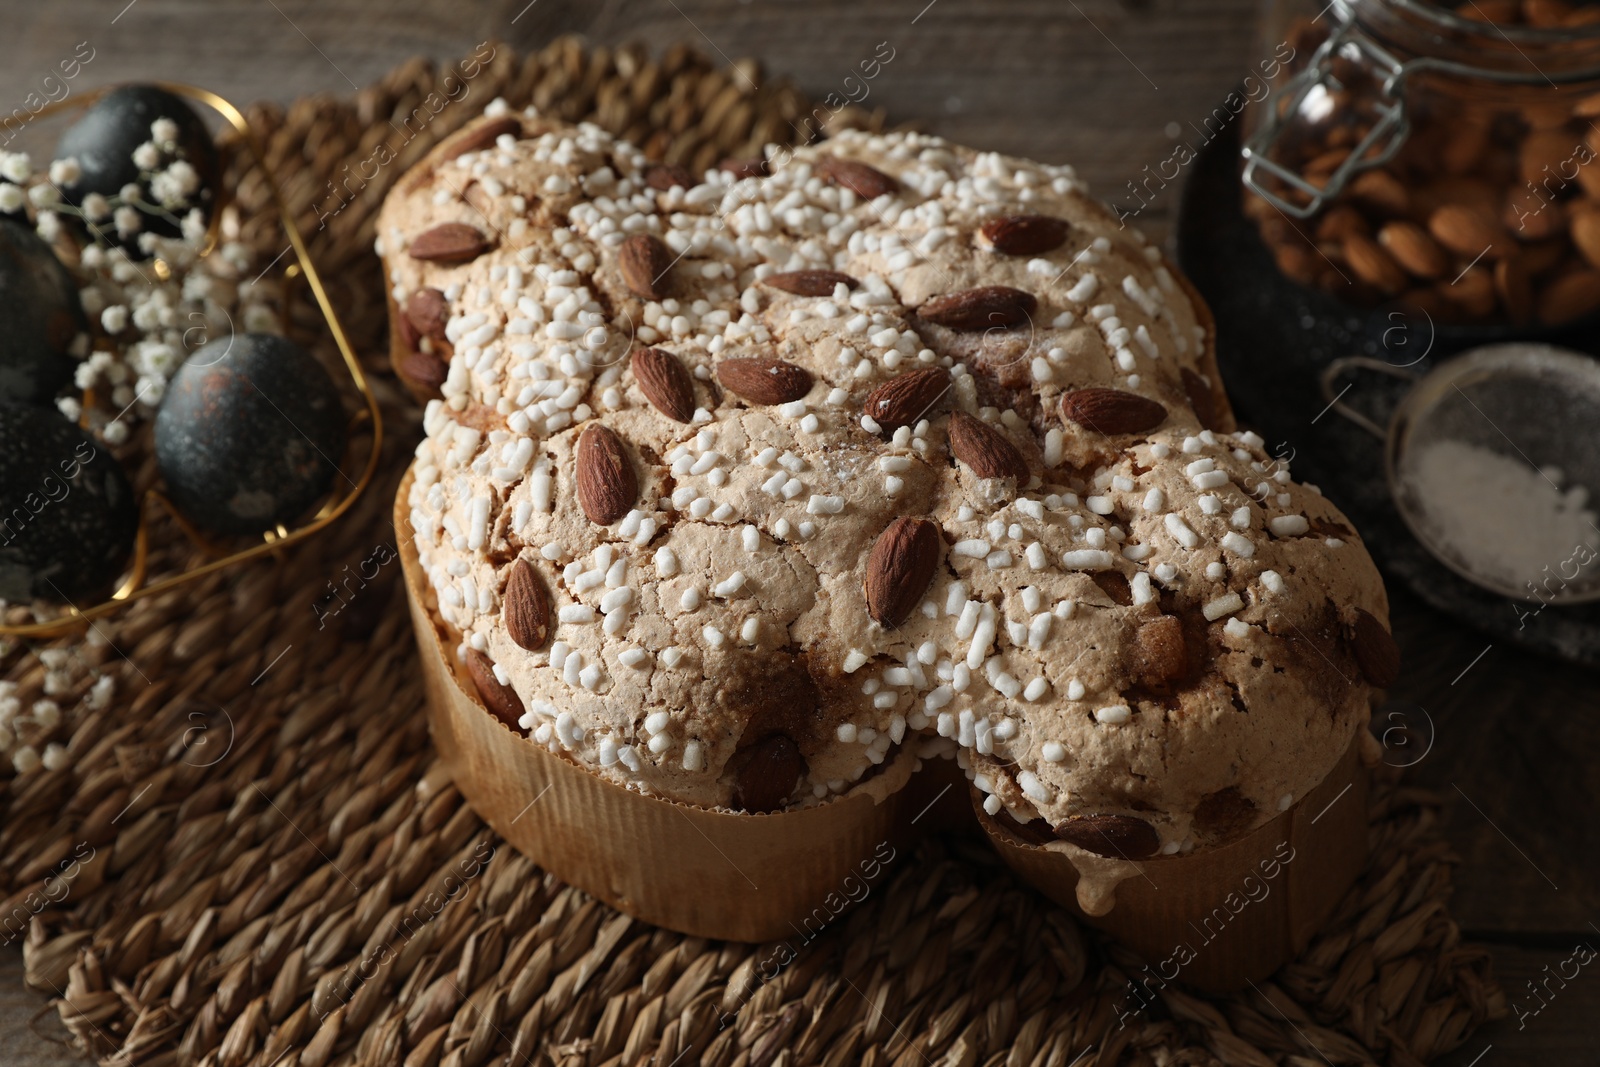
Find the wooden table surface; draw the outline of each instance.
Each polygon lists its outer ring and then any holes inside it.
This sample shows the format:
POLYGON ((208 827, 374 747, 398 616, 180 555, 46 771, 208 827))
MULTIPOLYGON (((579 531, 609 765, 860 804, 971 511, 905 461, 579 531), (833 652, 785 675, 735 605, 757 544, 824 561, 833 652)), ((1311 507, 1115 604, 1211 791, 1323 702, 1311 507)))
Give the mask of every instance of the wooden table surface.
MULTIPOLYGON (((532 50, 559 33, 580 32, 599 44, 639 38, 657 49, 682 40, 729 60, 752 55, 817 98, 837 90, 859 62, 887 44, 894 56, 872 83, 865 105, 966 143, 1074 165, 1109 199, 1143 168, 1165 158, 1182 127, 1203 115, 1272 48, 1256 39, 1257 0, 889 0, 868 5, 842 0, 400 0, 54 0, 11 7, 0 52, 0 115, 23 105, 30 92, 62 92, 46 79, 62 59, 92 53, 66 91, 130 79, 183 79, 238 101, 354 91, 412 53, 458 58, 489 39, 532 50)), ((1579 942, 1600 944, 1600 859, 1591 825, 1600 778, 1600 678, 1496 644, 1396 591, 1393 615, 1408 668, 1394 695, 1411 703, 1413 723, 1426 723, 1433 744, 1411 773, 1453 797, 1444 828, 1465 862, 1458 874, 1454 912, 1469 937, 1492 944, 1506 993, 1525 1014, 1482 1030, 1445 1063, 1486 1066, 1592 1064, 1600 1028, 1600 972, 1584 971, 1541 1001, 1524 984, 1568 957, 1579 942)), ((22 988, 16 950, 0 951, 0 1065, 35 1067, 79 1062, 28 1026, 43 1001, 22 988)), ((1174 188, 1137 219, 1153 235, 1166 233, 1174 188)), ((36 158, 49 158, 49 142, 31 141, 36 158)))

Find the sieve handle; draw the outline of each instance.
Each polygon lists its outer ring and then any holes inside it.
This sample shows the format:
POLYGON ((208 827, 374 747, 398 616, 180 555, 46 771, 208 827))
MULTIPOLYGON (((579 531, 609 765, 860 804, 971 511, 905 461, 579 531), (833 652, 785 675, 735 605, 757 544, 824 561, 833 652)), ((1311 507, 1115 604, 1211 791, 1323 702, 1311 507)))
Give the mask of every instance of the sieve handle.
POLYGON ((1350 387, 1338 388, 1339 382, 1346 372, 1355 369, 1369 370, 1409 382, 1415 382, 1421 376, 1410 369, 1395 366, 1381 360, 1365 356, 1348 356, 1333 360, 1323 369, 1319 380, 1321 393, 1329 408, 1347 420, 1362 428, 1380 440, 1388 440, 1388 430, 1366 415, 1356 410, 1342 399, 1350 387))

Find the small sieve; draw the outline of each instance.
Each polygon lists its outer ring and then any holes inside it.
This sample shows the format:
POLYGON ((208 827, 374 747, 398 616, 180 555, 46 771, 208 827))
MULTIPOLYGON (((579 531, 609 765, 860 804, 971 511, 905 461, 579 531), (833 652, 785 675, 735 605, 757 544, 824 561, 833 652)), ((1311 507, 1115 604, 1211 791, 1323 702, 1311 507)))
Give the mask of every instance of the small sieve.
MULTIPOLYGON (((1576 543, 1541 554, 1539 567, 1510 564, 1519 546, 1508 542, 1514 537, 1551 539, 1559 536, 1537 529, 1534 515, 1500 524, 1507 538, 1499 543, 1481 543, 1476 554, 1464 550, 1440 503, 1439 467, 1423 463, 1442 444, 1454 450, 1457 444, 1488 452, 1484 462, 1501 468, 1507 461, 1544 485, 1573 503, 1575 486, 1600 494, 1600 362, 1583 354, 1541 343, 1507 343, 1476 348, 1422 374, 1369 357, 1353 356, 1331 361, 1320 376, 1324 398, 1335 412, 1384 441, 1388 487, 1395 506, 1417 540, 1446 567, 1486 590, 1520 600, 1570 604, 1600 600, 1600 528, 1586 517, 1563 524, 1582 527, 1576 543), (1355 370, 1375 372, 1411 382, 1384 427, 1343 400, 1350 387, 1340 382, 1355 370)), ((1484 492, 1474 506, 1492 510, 1498 504, 1484 492)), ((1447 487, 1454 493, 1472 493, 1471 481, 1447 487)), ((1600 502, 1592 498, 1583 508, 1592 511, 1600 502)))

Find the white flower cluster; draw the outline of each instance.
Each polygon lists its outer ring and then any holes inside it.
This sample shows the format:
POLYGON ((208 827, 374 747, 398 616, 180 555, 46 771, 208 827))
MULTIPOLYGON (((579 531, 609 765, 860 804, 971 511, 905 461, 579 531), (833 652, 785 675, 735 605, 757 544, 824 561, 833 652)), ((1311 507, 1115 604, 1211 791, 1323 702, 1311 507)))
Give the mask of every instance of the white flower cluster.
MULTIPOLYGON (((167 268, 161 272, 129 258, 120 248, 86 247, 76 270, 83 310, 98 327, 92 351, 76 370, 74 383, 82 390, 95 389, 98 403, 89 413, 89 424, 114 446, 126 442, 131 424, 151 415, 162 401, 168 381, 191 352, 209 342, 236 332, 281 333, 277 307, 280 288, 275 280, 251 278, 253 252, 240 242, 226 241, 208 255, 200 256, 205 236, 204 232, 176 240, 146 235, 144 241, 167 268)), ((84 413, 78 398, 67 397, 57 403, 67 417, 77 419, 84 413)))
MULTIPOLYGON (((178 124, 163 117, 152 122, 151 137, 132 154, 155 203, 148 203, 140 183, 127 183, 114 198, 90 193, 76 209, 63 202, 60 186, 73 184, 82 176, 79 161, 70 157, 52 162, 44 175, 37 174, 27 153, 0 153, 0 211, 15 213, 31 203, 36 211, 35 226, 42 239, 57 245, 64 237, 60 214, 81 215, 96 238, 113 228, 119 240, 135 239, 150 261, 133 260, 121 246, 89 243, 72 263, 69 249, 65 259, 80 288, 80 302, 93 327, 90 346, 85 347, 73 380, 79 390, 94 390, 95 404, 88 412, 87 425, 114 446, 127 442, 131 426, 156 411, 170 379, 191 352, 212 340, 236 332, 280 333, 278 282, 252 278, 253 251, 246 245, 226 239, 205 254, 208 221, 198 207, 187 210, 181 220, 181 237, 171 238, 144 231, 146 214, 181 211, 201 185, 197 171, 177 153, 178 124)), ((56 404, 65 416, 77 421, 86 414, 80 397, 63 397, 56 404)))
POLYGON ((17 775, 26 775, 38 770, 57 771, 70 765, 68 742, 78 714, 107 708, 116 688, 113 675, 99 671, 105 648, 105 640, 92 627, 84 641, 40 650, 37 655, 46 668, 42 692, 26 693, 15 681, 0 681, 0 756, 17 775))
POLYGON ((35 176, 31 160, 27 153, 0 153, 0 212, 15 213, 31 202, 38 211, 37 224, 42 235, 53 242, 60 233, 59 212, 80 216, 96 240, 108 238, 113 230, 118 241, 138 240, 141 248, 148 252, 145 215, 161 215, 179 225, 185 236, 198 240, 206 225, 202 212, 190 206, 190 198, 200 190, 200 176, 191 163, 181 157, 178 125, 171 119, 159 118, 151 124, 151 137, 136 148, 131 158, 140 171, 140 181, 125 184, 113 198, 96 193, 86 195, 78 208, 65 203, 61 187, 75 185, 82 176, 82 164, 73 156, 51 162, 43 180, 29 182, 35 176))

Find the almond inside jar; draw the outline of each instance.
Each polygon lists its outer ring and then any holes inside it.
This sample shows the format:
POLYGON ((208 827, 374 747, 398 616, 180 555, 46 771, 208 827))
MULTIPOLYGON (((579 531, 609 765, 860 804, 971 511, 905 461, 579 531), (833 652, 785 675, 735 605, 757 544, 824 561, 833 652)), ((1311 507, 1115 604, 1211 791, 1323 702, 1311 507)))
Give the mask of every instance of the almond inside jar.
MULTIPOLYGON (((1392 0, 1351 0, 1354 28, 1338 27, 1336 17, 1314 20, 1310 6, 1297 5, 1286 35, 1296 55, 1273 90, 1282 93, 1289 75, 1302 72, 1332 32, 1345 34, 1345 42, 1325 63, 1323 85, 1316 86, 1273 143, 1272 159, 1318 189, 1348 179, 1310 218, 1294 218, 1246 187, 1243 203, 1284 275, 1358 306, 1393 304, 1427 314, 1434 322, 1562 327, 1600 310, 1600 132, 1600 5, 1544 0, 1426 5, 1413 18, 1392 0), (1350 41, 1372 40, 1405 63, 1421 58, 1456 64, 1447 70, 1408 71, 1397 90, 1410 128, 1392 159, 1348 173, 1342 171, 1391 100, 1382 93, 1387 72, 1350 41), (1559 88, 1531 70, 1554 72, 1559 88), (1500 27, 1515 27, 1515 44, 1500 27)), ((1271 177, 1266 189, 1293 206, 1310 207, 1310 195, 1271 177)), ((1367 149, 1361 163, 1374 164, 1391 140, 1387 134, 1367 149)))

